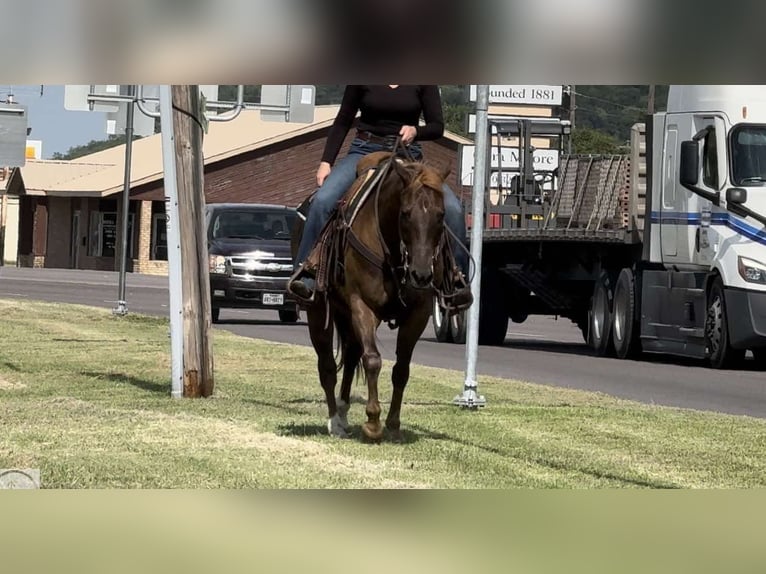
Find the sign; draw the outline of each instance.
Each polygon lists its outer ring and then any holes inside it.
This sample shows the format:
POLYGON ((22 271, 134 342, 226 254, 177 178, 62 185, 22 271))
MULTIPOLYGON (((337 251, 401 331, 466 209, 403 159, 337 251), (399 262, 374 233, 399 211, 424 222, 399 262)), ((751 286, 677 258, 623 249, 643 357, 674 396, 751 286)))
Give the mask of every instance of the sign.
POLYGON ((119 95, 119 85, 66 85, 64 95, 64 108, 69 111, 117 112, 119 110, 117 103, 94 103, 92 111, 88 99, 89 95, 119 95), (90 91, 93 86, 93 92, 90 91))
MULTIPOLYGON (((519 148, 506 147, 500 148, 501 153, 501 157, 498 156, 498 149, 494 146, 491 150, 491 156, 490 169, 499 170, 502 164, 503 171, 507 170, 511 171, 520 169, 519 148)), ((558 150, 552 149, 537 149, 533 151, 534 172, 553 172, 559 165, 559 154, 558 150)), ((464 179, 466 175, 474 171, 475 159, 475 146, 471 145, 463 145, 461 151, 461 179, 464 179)))
POLYGON ((26 159, 30 160, 38 160, 42 159, 42 140, 27 140, 26 145, 26 150, 25 155, 26 159))
POLYGON ((28 122, 27 107, 19 104, 13 104, 1 103, 0 108, 0 168, 24 167, 26 160, 26 147, 28 122))
MULTIPOLYGON (((489 104, 518 104, 552 106, 559 106, 562 104, 563 92, 563 86, 559 85, 490 85, 489 104)), ((477 85, 470 85, 469 94, 469 99, 472 103, 476 101, 477 85)))
POLYGON ((288 112, 261 110, 261 117, 262 121, 283 121, 295 123, 312 123, 314 118, 316 91, 315 86, 311 85, 262 85, 261 92, 261 104, 268 106, 289 106, 288 112))

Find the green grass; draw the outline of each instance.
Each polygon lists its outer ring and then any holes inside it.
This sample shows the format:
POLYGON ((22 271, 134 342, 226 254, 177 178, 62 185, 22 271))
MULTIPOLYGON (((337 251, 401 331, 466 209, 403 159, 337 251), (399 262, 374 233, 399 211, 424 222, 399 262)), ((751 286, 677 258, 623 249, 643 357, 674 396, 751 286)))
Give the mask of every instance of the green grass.
MULTIPOLYGON (((134 315, 116 319, 106 309, 0 300, 0 468, 40 468, 44 487, 53 488, 633 488, 711 488, 760 487, 766 482, 766 421, 636 404, 601 395, 483 377, 479 385, 490 406, 477 412, 463 411, 449 404, 462 385, 462 373, 414 366, 402 413, 405 443, 365 444, 359 426, 364 420, 365 385, 354 385, 350 418, 354 439, 334 440, 325 433, 326 409, 316 373, 313 349, 242 338, 221 330, 214 331, 216 391, 212 399, 174 400, 169 397, 169 334, 167 321, 134 315)), ((381 394, 385 415, 390 394, 390 363, 381 374, 381 394)))

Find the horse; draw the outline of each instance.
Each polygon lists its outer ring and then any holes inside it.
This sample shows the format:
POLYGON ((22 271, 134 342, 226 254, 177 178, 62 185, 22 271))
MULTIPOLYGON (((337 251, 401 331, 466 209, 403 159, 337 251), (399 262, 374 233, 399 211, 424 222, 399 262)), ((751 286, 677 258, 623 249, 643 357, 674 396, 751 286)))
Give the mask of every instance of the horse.
MULTIPOLYGON (((331 263, 334 272, 327 282, 327 289, 316 292, 314 301, 306 310, 311 341, 317 356, 317 367, 328 410, 327 428, 331 436, 349 438, 348 414, 352 381, 363 370, 368 389, 366 408, 367 421, 362 426, 363 436, 372 441, 382 441, 381 407, 378 396, 378 382, 382 361, 376 342, 376 332, 384 320, 392 328, 397 328, 396 359, 392 375, 393 392, 385 425, 393 441, 402 441, 400 417, 403 395, 410 376, 410 364, 414 349, 430 318, 434 296, 442 286, 445 268, 450 259, 441 255, 448 251, 444 221, 444 197, 442 187, 451 169, 438 169, 421 162, 403 159, 391 152, 376 152, 361 159, 357 171, 358 178, 340 203, 323 234, 330 228, 341 233, 333 249, 341 256, 331 263), (349 224, 344 218, 343 206, 365 182, 372 170, 384 170, 349 224), (338 333, 339 363, 334 352, 334 330, 338 333), (336 400, 337 373, 343 371, 340 393, 336 400)), ((297 252, 303 221, 298 217, 292 240, 293 257, 297 252)))

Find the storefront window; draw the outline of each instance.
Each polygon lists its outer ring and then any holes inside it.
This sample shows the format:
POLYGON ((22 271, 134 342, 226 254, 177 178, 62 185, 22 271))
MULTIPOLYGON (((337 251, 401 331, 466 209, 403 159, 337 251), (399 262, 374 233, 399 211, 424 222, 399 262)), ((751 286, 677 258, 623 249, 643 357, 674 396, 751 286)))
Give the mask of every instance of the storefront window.
MULTIPOLYGON (((117 227, 117 212, 91 212, 90 216, 89 241, 88 255, 94 257, 116 257, 119 238, 117 227)), ((130 212, 128 227, 128 258, 133 258, 133 228, 134 214, 130 212)))

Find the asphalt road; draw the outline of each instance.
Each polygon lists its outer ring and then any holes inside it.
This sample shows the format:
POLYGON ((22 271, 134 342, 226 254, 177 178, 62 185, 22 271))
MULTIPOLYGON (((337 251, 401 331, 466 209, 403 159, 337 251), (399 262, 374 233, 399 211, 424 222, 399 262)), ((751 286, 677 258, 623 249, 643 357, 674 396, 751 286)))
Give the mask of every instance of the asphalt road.
MULTIPOLYGON (((647 356, 641 361, 623 361, 594 357, 583 343, 579 330, 567 320, 558 321, 551 317, 537 317, 519 325, 511 324, 504 347, 481 347, 479 353, 479 389, 481 393, 481 376, 494 376, 562 387, 601 392, 617 397, 655 404, 766 418, 766 374, 754 370, 718 371, 705 368, 701 363, 670 357, 647 356)), ((118 275, 114 273, 62 270, 24 269, 0 267, 0 297, 72 303, 114 308, 117 298, 118 275)), ((280 324, 276 312, 222 309, 219 327, 249 337, 310 346, 307 327, 303 322, 293 325, 280 324)), ((126 299, 130 312, 166 316, 168 312, 167 278, 128 274, 126 299)), ((465 347, 436 343, 430 325, 415 350, 414 363, 465 371, 465 347)), ((383 325, 379 331, 381 351, 387 359, 394 359, 395 333, 383 325)), ((462 390, 462 377, 455 379, 456 395, 462 390)))

